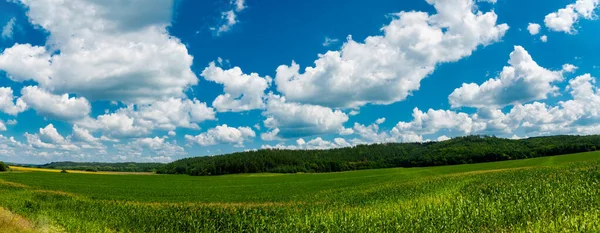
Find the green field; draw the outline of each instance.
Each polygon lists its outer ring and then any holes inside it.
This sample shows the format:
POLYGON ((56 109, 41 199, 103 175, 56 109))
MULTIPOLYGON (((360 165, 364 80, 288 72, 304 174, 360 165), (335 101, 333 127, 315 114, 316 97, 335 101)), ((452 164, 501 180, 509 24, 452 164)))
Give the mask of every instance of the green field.
POLYGON ((40 172, 22 172, 0 173, 0 206, 26 218, 38 225, 51 225, 69 232, 351 232, 409 231, 414 232, 525 232, 600 231, 600 152, 578 154, 530 159, 478 164, 420 168, 400 168, 312 174, 263 174, 196 177, 177 175, 123 175, 71 174, 40 172))

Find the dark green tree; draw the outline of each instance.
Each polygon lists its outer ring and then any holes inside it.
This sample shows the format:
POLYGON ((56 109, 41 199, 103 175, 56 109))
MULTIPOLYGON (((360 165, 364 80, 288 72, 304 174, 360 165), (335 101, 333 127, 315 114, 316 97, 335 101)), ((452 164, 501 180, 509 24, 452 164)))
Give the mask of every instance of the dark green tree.
POLYGON ((4 163, 5 162, 0 161, 0 172, 4 172, 9 170, 9 166, 4 163))

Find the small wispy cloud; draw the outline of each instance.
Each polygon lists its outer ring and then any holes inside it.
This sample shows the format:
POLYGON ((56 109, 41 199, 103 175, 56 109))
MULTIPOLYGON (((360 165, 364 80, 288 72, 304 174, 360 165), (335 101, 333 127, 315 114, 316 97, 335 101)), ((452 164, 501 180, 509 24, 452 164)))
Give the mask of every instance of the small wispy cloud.
POLYGON ((329 46, 334 44, 340 41, 339 40, 339 39, 332 38, 326 37, 325 36, 325 40, 322 45, 325 47, 329 47, 329 46))
POLYGON ((2 29, 1 37, 4 39, 12 39, 12 38, 14 34, 13 32, 15 27, 16 19, 15 17, 12 17, 2 29))
POLYGON ((246 9, 247 7, 245 3, 245 0, 232 0, 230 3, 230 10, 221 13, 221 21, 220 26, 211 28, 212 31, 216 31, 215 32, 218 37, 221 33, 227 32, 231 30, 233 26, 239 22, 237 15, 239 13, 246 9))

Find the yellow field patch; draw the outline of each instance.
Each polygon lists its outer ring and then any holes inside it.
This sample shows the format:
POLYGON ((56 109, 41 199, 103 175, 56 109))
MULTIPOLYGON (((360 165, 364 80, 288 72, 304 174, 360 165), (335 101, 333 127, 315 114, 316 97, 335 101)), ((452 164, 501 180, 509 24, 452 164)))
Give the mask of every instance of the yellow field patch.
MULTIPOLYGON (((93 172, 83 171, 71 170, 67 170, 68 173, 84 174, 88 174, 109 175, 152 175, 155 173, 147 172, 93 172)), ((36 168, 24 167, 12 166, 10 167, 13 171, 30 172, 48 172, 59 173, 63 170, 55 169, 36 168)))

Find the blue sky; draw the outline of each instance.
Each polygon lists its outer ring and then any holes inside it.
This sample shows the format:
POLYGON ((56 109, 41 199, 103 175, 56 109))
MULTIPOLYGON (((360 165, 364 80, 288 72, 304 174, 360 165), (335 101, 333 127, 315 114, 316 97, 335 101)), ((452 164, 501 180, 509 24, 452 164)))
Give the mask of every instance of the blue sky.
POLYGON ((381 1, 335 0, 324 1, 226 0, 213 1, 161 0, 151 5, 139 0, 119 1, 65 1, 60 4, 47 0, 35 1, 0 1, 0 160, 25 163, 43 163, 53 161, 145 161, 167 162, 186 157, 211 155, 263 148, 322 149, 369 143, 441 140, 469 134, 486 134, 509 138, 564 134, 598 134, 600 130, 600 97, 595 80, 600 70, 599 45, 598 0, 553 0, 549 1, 473 0, 381 1))

